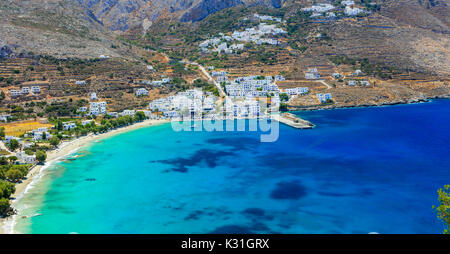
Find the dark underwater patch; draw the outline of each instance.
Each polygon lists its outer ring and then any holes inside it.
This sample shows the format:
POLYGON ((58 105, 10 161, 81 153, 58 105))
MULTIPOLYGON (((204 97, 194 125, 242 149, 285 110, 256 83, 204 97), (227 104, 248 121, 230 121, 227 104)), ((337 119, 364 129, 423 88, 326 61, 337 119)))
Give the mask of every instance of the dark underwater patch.
POLYGON ((235 138, 229 137, 228 138, 224 137, 222 138, 213 138, 206 140, 207 143, 212 144, 217 144, 230 147, 237 150, 242 150, 251 148, 257 146, 259 142, 259 139, 252 138, 246 137, 235 138))
POLYGON ((205 163, 209 168, 213 168, 217 166, 219 161, 223 157, 234 155, 233 152, 222 151, 218 151, 206 149, 201 149, 196 152, 191 156, 187 158, 183 158, 181 157, 173 159, 154 161, 152 162, 157 162, 171 165, 173 166, 172 171, 180 172, 184 173, 188 171, 188 167, 195 166, 205 163))
POLYGON ((297 200, 307 195, 306 190, 304 186, 297 180, 292 180, 294 181, 284 181, 277 183, 277 184, 274 190, 270 193, 271 198, 276 199, 282 199, 297 200))
POLYGON ((244 214, 247 214, 259 217, 261 217, 265 215, 265 211, 263 209, 259 208, 248 208, 241 212, 244 214))
POLYGON ((203 211, 199 210, 198 210, 191 212, 189 215, 184 218, 184 220, 198 220, 201 215, 203 215, 203 211))

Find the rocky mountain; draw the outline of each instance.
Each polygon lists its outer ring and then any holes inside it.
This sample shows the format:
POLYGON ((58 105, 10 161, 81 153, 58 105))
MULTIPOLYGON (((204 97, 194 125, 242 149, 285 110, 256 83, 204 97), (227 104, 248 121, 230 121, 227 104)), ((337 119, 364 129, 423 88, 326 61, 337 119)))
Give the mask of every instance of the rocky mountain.
POLYGON ((112 42, 109 30, 103 26, 101 22, 88 10, 79 5, 79 3, 73 0, 47 0, 43 1, 25 0, 2 0, 0 3, 0 40, 1 56, 6 56, 23 53, 34 53, 54 55, 62 57, 90 57, 102 55, 118 55, 110 47, 112 42))
MULTIPOLYGON (((181 45, 182 41, 175 27, 183 27, 187 34, 198 35, 200 30, 219 27, 207 20, 212 18, 224 25, 232 24, 232 20, 224 20, 224 10, 241 9, 247 10, 247 15, 257 9, 270 14, 271 12, 288 21, 286 25, 290 30, 289 44, 308 49, 304 52, 296 51, 288 53, 296 56, 299 63, 308 58, 322 63, 327 61, 329 55, 338 54, 358 58, 367 58, 378 63, 383 62, 389 65, 419 71, 450 74, 450 0, 353 0, 357 5, 364 6, 376 3, 381 6, 379 10, 366 17, 359 17, 301 23, 294 22, 299 16, 301 8, 322 3, 330 3, 337 6, 343 1, 333 0, 39 0, 1 0, 0 5, 0 57, 12 56, 25 52, 53 55, 59 57, 71 57, 90 58, 102 55, 130 57, 131 44, 147 46, 151 43, 150 39, 158 39, 157 48, 167 49, 166 45, 181 45), (330 41, 318 43, 310 42, 319 34, 326 34, 330 41), (119 39, 118 34, 129 40, 125 42, 119 39), (167 34, 170 26, 171 32, 167 34)), ((192 43, 191 47, 196 48, 196 44, 192 43)), ((240 15, 232 18, 239 19, 240 15)), ((244 13, 238 10, 237 14, 244 13)))
POLYGON ((100 20, 104 26, 112 30, 126 31, 131 27, 140 25, 149 26, 157 19, 161 17, 168 17, 177 19, 183 22, 199 21, 211 14, 224 9, 241 5, 245 6, 262 5, 276 8, 280 8, 285 0, 76 0, 88 11, 94 15, 96 19, 100 20))

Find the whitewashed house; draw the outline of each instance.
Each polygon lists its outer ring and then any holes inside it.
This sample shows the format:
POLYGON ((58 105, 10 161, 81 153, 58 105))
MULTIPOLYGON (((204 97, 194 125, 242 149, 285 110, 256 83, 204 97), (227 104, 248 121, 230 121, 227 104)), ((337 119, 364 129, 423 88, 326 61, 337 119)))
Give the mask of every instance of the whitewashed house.
POLYGON ((72 122, 64 122, 63 125, 63 130, 70 130, 76 128, 76 123, 72 122))
POLYGON ((107 103, 103 101, 104 102, 91 102, 90 105, 90 114, 93 115, 106 114, 107 110, 106 108, 107 104, 107 103))
POLYGON ((315 68, 309 68, 307 72, 305 74, 305 78, 309 80, 313 80, 320 79, 320 74, 319 74, 317 69, 315 68))
POLYGON ((118 115, 122 116, 134 116, 135 114, 135 110, 124 110, 123 112, 118 115))
POLYGON ((135 95, 138 96, 148 96, 149 94, 148 90, 147 90, 144 88, 140 88, 136 90, 135 95))
POLYGON ((25 95, 25 94, 29 94, 30 92, 30 87, 22 87, 21 93, 25 95))
POLYGON ((84 120, 81 122, 82 126, 84 126, 90 124, 94 121, 92 120, 84 120))
POLYGON ((94 92, 90 94, 90 99, 94 101, 98 100, 97 94, 94 92))
POLYGON ((9 121, 8 120, 9 117, 10 119, 11 115, 0 115, 0 121, 5 122, 9 121))
POLYGON ((10 96, 13 97, 17 97, 21 96, 21 91, 19 90, 10 90, 10 96))
POLYGON ((31 86, 31 91, 33 94, 37 94, 41 92, 40 86, 31 86))

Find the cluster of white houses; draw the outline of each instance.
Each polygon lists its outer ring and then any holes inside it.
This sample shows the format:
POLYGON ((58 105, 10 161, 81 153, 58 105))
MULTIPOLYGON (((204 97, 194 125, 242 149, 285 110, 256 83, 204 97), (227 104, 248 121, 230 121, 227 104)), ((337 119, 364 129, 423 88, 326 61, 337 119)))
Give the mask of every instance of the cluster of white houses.
POLYGON ((258 19, 262 21, 272 21, 281 23, 283 19, 279 18, 266 15, 260 15, 256 13, 254 14, 254 18, 258 19))
POLYGON ((162 86, 162 85, 170 83, 171 79, 166 77, 164 77, 160 80, 152 80, 154 81, 148 80, 142 80, 138 81, 139 84, 143 84, 153 86, 162 86))
POLYGON ((309 68, 305 74, 305 78, 309 80, 315 80, 320 79, 320 75, 317 69, 318 68, 309 68))
POLYGON ((18 90, 19 89, 13 89, 9 91, 10 93, 10 97, 14 98, 17 97, 30 94, 30 93, 36 95, 41 93, 41 89, 40 86, 23 86, 22 89, 18 90))
MULTIPOLYGON (((328 18, 332 18, 336 17, 336 13, 335 12, 336 6, 333 5, 328 3, 318 3, 320 4, 316 4, 309 7, 302 8, 301 10, 305 12, 311 12, 311 18, 324 17, 328 18)), ((346 8, 343 10, 343 14, 347 15, 348 16, 354 16, 365 13, 369 13, 368 12, 356 6, 354 1, 352 0, 344 0, 346 1, 341 1, 340 4, 346 8)))
POLYGON ((216 110, 215 101, 216 103, 217 98, 213 96, 210 92, 206 92, 206 97, 204 93, 200 90, 193 89, 182 92, 180 92, 175 95, 160 99, 154 100, 149 104, 149 109, 155 112, 162 112, 165 117, 170 118, 174 118, 179 117, 184 114, 195 115, 212 112, 216 110))
POLYGON ((332 100, 332 95, 329 93, 324 94, 320 93, 318 93, 317 96, 318 100, 322 103, 325 103, 331 100, 332 100))
POLYGON ((259 102, 256 100, 248 98, 241 100, 235 100, 227 99, 222 108, 219 104, 219 109, 216 105, 217 98, 211 94, 204 95, 202 91, 198 90, 187 90, 187 91, 178 93, 178 94, 167 98, 159 99, 152 101, 149 105, 149 109, 155 112, 162 112, 165 118, 185 118, 185 117, 197 119, 203 118, 218 119, 222 119, 225 114, 228 117, 258 117, 261 113, 261 108, 259 102))
MULTIPOLYGON (((272 24, 260 23, 257 27, 248 28, 243 31, 234 31, 231 36, 225 35, 221 32, 218 37, 216 37, 206 40, 199 44, 200 49, 205 52, 211 51, 222 52, 230 54, 238 50, 244 50, 244 44, 235 42, 253 42, 258 45, 264 44, 277 45, 279 44, 279 40, 275 38, 268 38, 269 35, 278 35, 287 33, 285 30, 277 26, 277 24, 272 24)), ((255 17, 257 17, 261 20, 270 20, 274 21, 281 22, 281 19, 268 16, 261 16, 255 13, 255 17)))

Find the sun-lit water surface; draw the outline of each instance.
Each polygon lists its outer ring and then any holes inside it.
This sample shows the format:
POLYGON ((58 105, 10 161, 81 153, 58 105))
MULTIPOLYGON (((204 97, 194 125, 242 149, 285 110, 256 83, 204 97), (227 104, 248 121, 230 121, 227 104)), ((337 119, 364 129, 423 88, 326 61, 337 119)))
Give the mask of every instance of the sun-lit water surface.
POLYGON ((318 126, 312 130, 297 130, 281 124, 279 141, 272 143, 259 143, 260 134, 253 132, 173 132, 169 124, 136 130, 97 142, 79 152, 80 156, 73 160, 61 162, 49 168, 42 180, 16 205, 20 210, 16 231, 26 233, 362 233, 441 233, 443 228, 432 209, 437 199, 437 189, 450 182, 450 100, 437 100, 430 103, 373 108, 361 108, 303 112, 297 113, 318 126), (21 218, 24 214, 33 217, 21 218))

